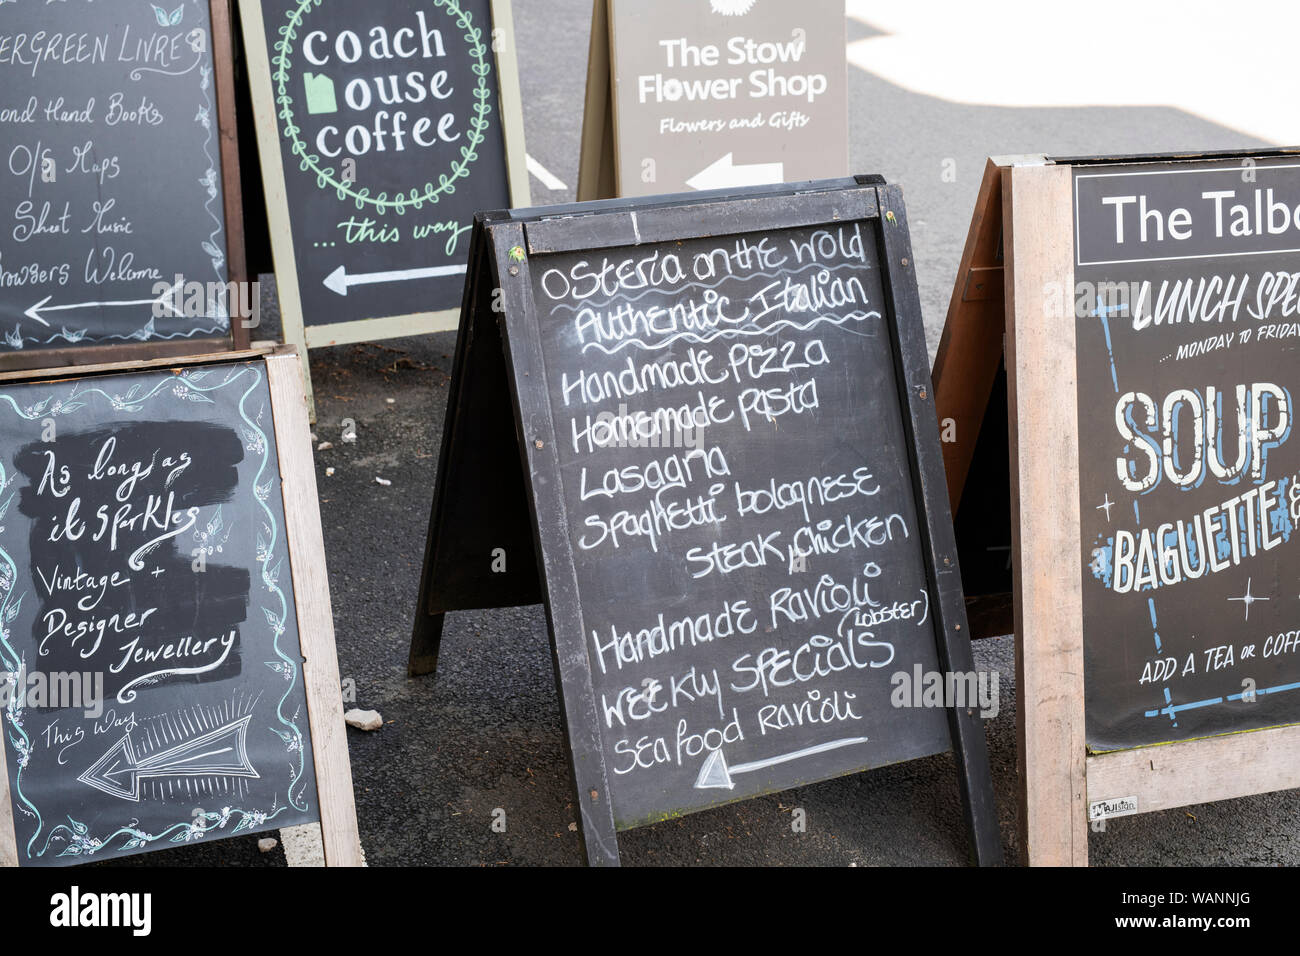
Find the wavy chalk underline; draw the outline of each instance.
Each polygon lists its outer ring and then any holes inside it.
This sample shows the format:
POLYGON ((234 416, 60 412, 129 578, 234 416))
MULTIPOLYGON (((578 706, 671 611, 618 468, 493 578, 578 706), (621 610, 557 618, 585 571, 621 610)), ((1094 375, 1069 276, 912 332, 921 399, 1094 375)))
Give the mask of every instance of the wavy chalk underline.
MULTIPOLYGON (((767 326, 747 329, 743 328, 719 328, 704 336, 693 330, 681 331, 655 343, 649 343, 637 338, 628 338, 609 348, 599 341, 588 342, 581 348, 584 353, 594 347, 607 355, 612 355, 629 346, 635 346, 647 350, 657 350, 684 339, 695 344, 706 344, 720 338, 765 336, 783 328, 801 332, 807 331, 821 324, 829 324, 842 327, 850 321, 859 322, 881 318, 880 313, 876 311, 868 312, 856 311, 840 317, 821 316, 801 325, 789 319, 781 319, 767 326)), ((865 335, 845 327, 844 331, 857 335, 865 335)))

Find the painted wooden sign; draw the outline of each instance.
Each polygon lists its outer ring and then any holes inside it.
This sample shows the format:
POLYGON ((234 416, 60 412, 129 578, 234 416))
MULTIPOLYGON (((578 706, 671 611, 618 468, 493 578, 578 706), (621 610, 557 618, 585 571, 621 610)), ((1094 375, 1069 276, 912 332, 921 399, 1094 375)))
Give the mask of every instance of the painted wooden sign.
POLYGON ((472 216, 480 209, 528 205, 528 186, 509 0, 434 0, 420 4, 386 1, 355 4, 329 0, 244 0, 240 3, 271 227, 272 244, 286 340, 307 348, 453 329, 463 288, 472 216))
POLYGON ((0 657, 7 788, 0 845, 7 862, 36 866, 84 862, 315 822, 324 823, 331 862, 355 862, 355 824, 309 451, 295 356, 246 354, 242 360, 0 383, 0 657))
MULTIPOLYGON (((938 414, 954 421, 957 440, 949 449, 951 495, 965 508, 981 509, 991 482, 971 466, 990 428, 1002 362, 1008 407, 1015 626, 1022 649, 1019 679, 1027 856, 1031 863, 1087 862, 1087 821, 1298 786, 1300 774, 1287 756, 1300 738, 1300 658, 1291 618, 1300 566, 1291 539, 1300 511, 1300 461, 1291 445, 1296 341, 1300 339, 1300 152, 1280 150, 1265 153, 1059 159, 1024 157, 991 161, 936 367, 938 414), (993 265, 977 237, 1001 232, 1001 254, 993 265), (969 296, 976 283, 990 286, 988 295, 969 296), (1002 304, 1007 352, 1002 360, 1002 304)), ((997 540, 996 528, 966 547, 968 551, 997 540)))
POLYGON ((689 812, 955 748, 979 861, 1000 858, 978 705, 945 708, 942 695, 923 700, 923 685, 973 671, 946 504, 904 209, 898 189, 866 178, 641 201, 581 204, 484 217, 476 231, 412 654, 413 672, 432 670, 445 611, 545 601, 554 642, 589 862, 618 862, 616 832, 689 812))
POLYGON ((596 0, 593 14, 578 198, 582 200, 740 187, 847 175, 849 170, 846 26, 843 0, 811 0, 796 5, 762 0, 666 0, 650 4, 625 0, 596 0))
POLYGON ((228 8, 223 0, 178 0, 168 3, 11 0, 0 5, 0 215, 0 368, 49 367, 164 354, 201 353, 247 344, 247 322, 255 309, 244 274, 228 8))

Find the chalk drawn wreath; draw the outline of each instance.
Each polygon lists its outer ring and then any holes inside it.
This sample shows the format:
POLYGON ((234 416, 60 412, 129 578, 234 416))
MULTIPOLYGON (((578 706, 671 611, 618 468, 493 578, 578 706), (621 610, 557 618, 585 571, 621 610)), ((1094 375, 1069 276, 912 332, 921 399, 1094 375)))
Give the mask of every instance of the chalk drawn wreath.
POLYGON ((471 163, 478 158, 477 148, 483 143, 489 123, 486 117, 491 111, 488 77, 491 71, 481 29, 473 25, 470 14, 462 10, 457 0, 433 0, 433 5, 444 10, 464 32, 473 63, 471 68, 478 79, 473 95, 476 101, 469 123, 468 144, 460 148, 460 160, 453 161, 449 172, 440 175, 436 184, 428 182, 405 193, 400 192, 391 197, 385 191, 372 195, 368 187, 355 188, 353 184, 340 179, 335 167, 322 165, 321 157, 310 151, 299 135, 302 130, 296 125, 292 97, 289 92, 290 50, 305 16, 311 8, 320 6, 324 0, 299 0, 296 7, 287 13, 288 23, 277 30, 281 38, 274 44, 273 79, 283 135, 291 141, 291 153, 300 160, 299 169, 315 173, 318 188, 332 187, 340 200, 351 198, 359 210, 371 205, 379 214, 393 210, 402 216, 409 208, 418 210, 426 203, 437 203, 441 197, 455 192, 457 180, 468 176, 471 163))

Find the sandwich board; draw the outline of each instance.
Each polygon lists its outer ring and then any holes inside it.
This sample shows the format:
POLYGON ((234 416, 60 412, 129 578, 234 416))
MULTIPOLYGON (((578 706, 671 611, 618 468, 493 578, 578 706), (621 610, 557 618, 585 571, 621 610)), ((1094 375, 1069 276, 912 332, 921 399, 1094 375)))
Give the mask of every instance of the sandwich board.
POLYGON ((796 5, 760 0, 664 0, 651 4, 624 0, 594 0, 577 198, 581 201, 799 181, 848 175, 849 168, 846 24, 843 0, 810 0, 796 5))
POLYGON ((1104 819, 1300 786, 1300 769, 1292 757, 1300 743, 1300 661, 1288 620, 1297 597, 1293 529, 1300 516, 1295 490, 1300 461, 1290 440, 1300 271, 1300 149, 1179 155, 1050 158, 994 157, 986 169, 934 370, 937 414, 953 431, 944 453, 967 587, 981 553, 996 604, 1004 543, 1009 546, 1016 641, 1022 849, 1029 864, 1086 864, 1089 826, 1104 828, 1104 819))
POLYGON ((455 329, 473 215, 480 209, 530 205, 513 24, 509 0, 432 0, 428 5, 379 0, 359 4, 328 0, 239 0, 285 340, 300 347, 306 374, 308 349, 455 329))
POLYGON ((0 865, 64 866, 283 828, 302 847, 319 840, 327 865, 362 865, 308 427, 297 356, 290 349, 249 351, 48 371, 0 372, 0 620, 0 658, 4 760, 0 765, 0 865))
POLYGON ((976 861, 997 864, 1001 856, 982 726, 972 698, 955 704, 938 691, 946 675, 974 675, 946 500, 905 211, 899 190, 875 176, 801 184, 482 214, 475 231, 409 665, 412 676, 434 671, 445 613, 464 609, 546 603, 587 860, 602 865, 619 863, 617 832, 728 802, 953 749, 976 861))
POLYGON ((0 64, 0 124, 6 132, 4 175, 0 175, 0 209, 7 224, 0 240, 0 370, 51 367, 246 349, 256 302, 246 282, 229 5, 226 0, 175 0, 167 5, 84 3, 52 5, 34 0, 0 4, 0 33, 7 43, 0 64))

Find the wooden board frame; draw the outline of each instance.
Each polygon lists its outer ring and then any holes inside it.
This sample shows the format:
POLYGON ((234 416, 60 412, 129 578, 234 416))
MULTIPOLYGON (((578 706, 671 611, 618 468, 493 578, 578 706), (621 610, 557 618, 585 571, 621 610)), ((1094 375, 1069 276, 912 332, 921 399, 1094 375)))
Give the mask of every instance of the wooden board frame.
POLYGON ((576 198, 579 202, 613 198, 619 193, 616 183, 610 23, 608 0, 593 0, 579 170, 576 198))
MULTIPOLYGON (((284 341, 297 346, 303 357, 302 371, 311 422, 315 420, 314 400, 310 376, 309 349, 456 330, 460 312, 458 308, 368 319, 320 326, 308 326, 304 320, 287 192, 285 169, 281 150, 269 52, 266 45, 265 24, 260 0, 238 0, 247 63, 278 293, 284 341)), ((510 202, 515 207, 531 206, 529 173, 526 160, 523 114, 511 0, 490 0, 492 19, 491 28, 510 202)))
MULTIPOLYGON (((920 309, 902 190, 874 176, 814 183, 811 188, 781 185, 745 190, 597 202, 576 217, 571 207, 485 214, 476 230, 474 248, 489 247, 491 255, 479 254, 477 283, 502 290, 502 307, 493 318, 499 327, 533 539, 534 557, 544 599, 585 852, 589 865, 619 865, 620 857, 587 648, 580 624, 580 603, 556 448, 546 438, 556 435, 546 383, 544 356, 534 305, 528 255, 579 249, 588 250, 858 221, 873 229, 882 263, 885 304, 909 453, 908 465, 922 526, 921 545, 931 595, 939 663, 946 671, 973 671, 955 544, 947 502, 924 335, 919 322, 899 324, 899 314, 919 315, 920 309)), ((982 722, 972 708, 949 708, 949 729, 975 862, 981 865, 1001 865, 1002 853, 982 722)), ((429 673, 436 663, 443 613, 429 614, 430 594, 436 589, 426 558, 411 654, 411 673, 429 673)), ((474 320, 475 298, 467 293, 456 364, 463 369, 474 320)), ((429 542, 436 542, 447 506, 440 512, 441 488, 436 494, 429 542)), ((451 466, 446 435, 438 474, 440 487, 451 466)), ((454 429, 459 399, 454 390, 449 405, 449 429, 454 429)), ((520 594, 502 593, 499 606, 518 604, 520 594)))
MULTIPOLYGON (((208 0, 211 29, 211 48, 219 148, 219 161, 223 195, 227 282, 241 284, 247 282, 241 183, 235 98, 234 55, 230 0, 208 0)), ((78 368, 127 361, 203 354, 217 350, 227 343, 230 351, 248 350, 250 338, 249 328, 241 317, 231 315, 229 336, 175 341, 161 340, 154 342, 45 349, 0 354, 0 371, 22 371, 30 369, 78 368)))
MULTIPOLYGON (((4 382, 55 380, 165 368, 179 369, 262 359, 266 371, 278 457, 288 548, 297 618, 320 818, 319 825, 303 825, 321 831, 326 866, 364 866, 355 807, 319 509, 306 405, 302 391, 298 356, 292 346, 193 356, 179 363, 157 358, 53 372, 46 370, 5 373, 4 382)), ((19 865, 6 760, 0 760, 0 868, 19 865)))
POLYGON ((1137 797, 1138 813, 1300 787, 1300 724, 1095 754, 1087 753, 1085 731, 1075 323, 1050 314, 1045 288, 1074 289, 1073 168, 1078 165, 1298 155, 1300 148, 1194 154, 1105 157, 997 157, 989 160, 934 370, 938 416, 966 423, 945 450, 951 499, 958 504, 1002 350, 999 345, 1005 328, 1016 646, 1019 816, 1022 861, 1031 865, 1086 865, 1088 860, 1088 806, 1095 801, 1137 797), (987 238, 999 231, 1003 234, 1002 295, 985 288, 972 297, 973 283, 989 275, 987 238), (1002 316, 987 301, 1001 298, 1002 316))

